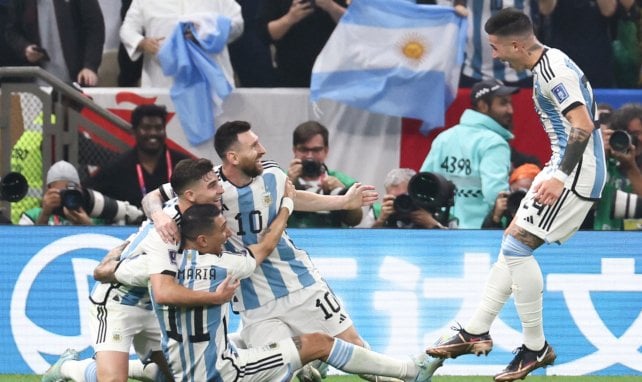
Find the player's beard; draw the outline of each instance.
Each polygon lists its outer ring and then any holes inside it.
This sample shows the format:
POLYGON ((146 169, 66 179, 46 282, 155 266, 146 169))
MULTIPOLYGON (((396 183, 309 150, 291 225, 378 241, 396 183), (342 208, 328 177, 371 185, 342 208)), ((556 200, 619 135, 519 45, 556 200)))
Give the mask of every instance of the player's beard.
POLYGON ((255 160, 245 160, 241 163, 240 168, 243 172, 243 173, 249 177, 256 177, 262 174, 263 170, 263 167, 260 162, 256 162, 255 160))

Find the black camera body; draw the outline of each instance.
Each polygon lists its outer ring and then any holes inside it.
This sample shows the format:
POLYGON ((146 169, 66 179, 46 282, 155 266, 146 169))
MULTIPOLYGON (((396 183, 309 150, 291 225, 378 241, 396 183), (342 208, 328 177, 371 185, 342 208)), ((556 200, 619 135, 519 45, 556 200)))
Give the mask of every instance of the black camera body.
POLYGON ((302 177, 313 178, 319 177, 323 172, 323 164, 315 160, 311 159, 302 159, 302 170, 301 175, 302 177))
POLYGON ((387 224, 390 226, 397 226, 396 221, 400 221, 405 224, 409 223, 409 219, 408 215, 412 212, 419 209, 423 209, 431 213, 435 219, 444 226, 448 226, 449 212, 454 203, 455 185, 442 176, 438 174, 427 172, 421 172, 416 174, 409 180, 408 187, 408 192, 397 196, 393 202, 395 213, 390 219, 396 220, 387 224))
POLYGON ((520 205, 522 200, 525 196, 528 190, 523 189, 519 189, 510 193, 507 197, 507 207, 504 212, 504 216, 510 221, 515 215, 520 205))
POLYGON ((70 210, 79 210, 84 204, 84 196, 81 188, 77 184, 73 182, 69 182, 66 188, 60 191, 61 202, 62 206, 70 210))
POLYGON ((625 153, 629 148, 633 141, 630 135, 624 130, 614 130, 609 140, 609 145, 612 150, 625 153))

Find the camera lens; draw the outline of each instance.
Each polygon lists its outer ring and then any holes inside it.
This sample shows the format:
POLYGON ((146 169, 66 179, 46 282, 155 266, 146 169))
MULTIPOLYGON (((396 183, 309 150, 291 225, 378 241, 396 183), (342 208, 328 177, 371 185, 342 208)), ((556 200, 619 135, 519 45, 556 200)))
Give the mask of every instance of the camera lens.
POLYGON ((407 214, 412 212, 418 209, 414 202, 408 193, 399 195, 394 199, 393 204, 396 213, 401 214, 407 214))
POLYGON ((631 138, 629 134, 625 131, 621 130, 615 130, 609 139, 609 144, 612 149, 619 152, 626 152, 631 144, 631 138))
POLYGON ((322 171, 322 167, 321 163, 314 160, 307 159, 303 159, 305 160, 302 160, 302 176, 307 177, 317 177, 321 175, 322 171))
POLYGON ((5 200, 11 202, 17 202, 21 200, 27 194, 28 190, 28 183, 25 177, 21 173, 15 172, 9 172, 0 182, 0 200, 5 200))
POLYGON ((82 192, 73 184, 70 183, 67 188, 60 192, 62 206, 63 206, 71 210, 77 210, 81 208, 83 204, 84 200, 82 192))

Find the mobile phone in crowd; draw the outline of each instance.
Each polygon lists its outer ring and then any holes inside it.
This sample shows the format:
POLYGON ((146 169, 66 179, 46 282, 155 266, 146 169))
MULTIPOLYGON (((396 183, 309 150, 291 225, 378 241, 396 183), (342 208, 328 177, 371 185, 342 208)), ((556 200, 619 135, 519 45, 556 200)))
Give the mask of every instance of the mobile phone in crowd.
POLYGON ((37 52, 42 54, 43 56, 42 61, 49 61, 50 59, 50 58, 46 50, 43 48, 39 46, 35 46, 33 49, 37 52))

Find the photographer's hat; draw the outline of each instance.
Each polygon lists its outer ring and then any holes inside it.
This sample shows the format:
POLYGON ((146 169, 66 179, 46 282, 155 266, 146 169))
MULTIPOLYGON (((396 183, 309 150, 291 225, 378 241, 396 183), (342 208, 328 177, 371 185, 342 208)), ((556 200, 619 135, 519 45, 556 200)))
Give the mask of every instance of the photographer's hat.
POLYGON ((519 91, 519 87, 504 86, 500 81, 493 79, 489 80, 486 80, 475 83, 471 90, 471 100, 473 105, 476 105, 477 101, 483 98, 487 98, 489 96, 495 97, 496 96, 503 96, 515 94, 519 91))
POLYGON ((77 170, 73 165, 68 162, 61 160, 52 165, 47 173, 47 177, 46 181, 48 185, 56 181, 64 180, 78 184, 80 184, 79 176, 77 170))

